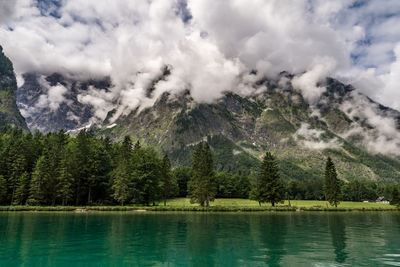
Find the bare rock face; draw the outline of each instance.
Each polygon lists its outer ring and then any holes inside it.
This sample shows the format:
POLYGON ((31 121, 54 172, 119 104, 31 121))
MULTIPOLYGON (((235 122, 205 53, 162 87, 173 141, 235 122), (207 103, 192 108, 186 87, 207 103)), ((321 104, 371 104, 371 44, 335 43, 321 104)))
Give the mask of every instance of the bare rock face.
POLYGON ((67 131, 79 128, 90 123, 89 121, 93 114, 91 107, 80 102, 78 98, 79 94, 86 91, 91 87, 98 89, 106 89, 110 86, 110 82, 108 78, 98 81, 90 80, 82 82, 68 79, 61 75, 56 73, 48 76, 39 75, 34 73, 28 73, 23 75, 24 83, 17 91, 17 103, 25 118, 28 126, 31 131, 39 130, 44 133, 55 131, 63 130, 67 131))
POLYGON ((26 130, 28 129, 24 119, 21 114, 17 107, 16 102, 15 96, 17 89, 17 85, 12 63, 4 54, 1 45, 0 47, 0 127, 5 126, 19 127, 26 130))

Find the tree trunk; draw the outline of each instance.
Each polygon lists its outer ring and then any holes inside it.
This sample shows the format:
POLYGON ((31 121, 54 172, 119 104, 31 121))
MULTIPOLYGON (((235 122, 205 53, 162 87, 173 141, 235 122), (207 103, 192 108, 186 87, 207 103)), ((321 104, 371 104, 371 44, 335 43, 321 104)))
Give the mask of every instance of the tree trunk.
POLYGON ((166 206, 166 199, 164 199, 164 206, 166 206))
POLYGON ((290 198, 289 196, 288 201, 288 206, 291 207, 290 198))
POLYGON ((206 202, 206 206, 209 207, 209 200, 207 198, 206 202))
POLYGON ((259 200, 259 205, 261 208, 261 202, 259 200))
POLYGON ((271 202, 273 208, 274 206, 275 208, 275 203, 273 202, 271 202))

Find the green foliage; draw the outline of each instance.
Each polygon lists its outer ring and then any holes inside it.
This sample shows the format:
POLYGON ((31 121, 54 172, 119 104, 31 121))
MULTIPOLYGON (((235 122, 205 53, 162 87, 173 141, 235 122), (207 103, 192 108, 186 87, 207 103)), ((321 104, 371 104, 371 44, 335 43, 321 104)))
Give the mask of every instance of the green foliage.
POLYGON ((390 203, 392 205, 400 206, 400 194, 397 186, 393 187, 391 194, 390 203))
POLYGON ((217 193, 216 197, 221 198, 248 198, 251 187, 250 181, 248 176, 242 176, 225 172, 218 172, 216 175, 216 180, 218 187, 217 193))
POLYGON ((186 197, 188 193, 188 183, 190 179, 191 175, 191 168, 187 167, 177 167, 179 168, 175 168, 172 172, 175 180, 176 180, 178 188, 177 196, 180 197, 186 197))
POLYGON ((197 146, 193 156, 192 171, 192 177, 189 183, 189 195, 193 203, 198 203, 202 206, 206 205, 208 207, 215 197, 217 191, 215 178, 214 171, 213 161, 208 143, 203 144, 201 141, 197 146))
POLYGON ((27 204, 32 205, 37 205, 46 204, 46 196, 48 192, 45 187, 48 187, 48 181, 52 178, 49 176, 50 170, 50 164, 47 156, 45 154, 39 158, 37 162, 34 170, 32 174, 32 178, 30 186, 29 195, 27 202, 27 204))
POLYGON ((73 170, 72 171, 73 166, 71 161, 67 154, 68 153, 64 153, 66 154, 60 163, 60 168, 57 189, 57 197, 58 197, 62 200, 62 204, 63 206, 68 204, 73 198, 73 191, 74 193, 73 187, 74 183, 73 170))
POLYGON ((30 178, 30 176, 28 172, 24 172, 20 177, 18 180, 14 198, 12 204, 15 205, 21 205, 25 203, 29 194, 30 178))
POLYGON ((1 175, 0 176, 0 203, 5 203, 7 199, 7 182, 5 178, 1 175))
POLYGON ((274 157, 270 152, 266 152, 260 167, 260 170, 255 182, 254 187, 251 193, 251 199, 258 201, 260 204, 266 202, 270 202, 274 207, 276 202, 278 203, 284 200, 284 185, 280 179, 278 167, 274 157))
POLYGON ((160 185, 162 193, 162 197, 164 202, 164 206, 166 206, 167 199, 173 196, 174 195, 174 191, 176 191, 177 185, 171 170, 171 164, 167 154, 165 154, 162 160, 161 167, 161 183, 160 185))
POLYGON ((325 172, 325 190, 326 200, 333 206, 337 207, 337 206, 340 202, 342 197, 341 190, 341 183, 337 176, 336 170, 333 162, 331 158, 329 156, 326 163, 325 172))

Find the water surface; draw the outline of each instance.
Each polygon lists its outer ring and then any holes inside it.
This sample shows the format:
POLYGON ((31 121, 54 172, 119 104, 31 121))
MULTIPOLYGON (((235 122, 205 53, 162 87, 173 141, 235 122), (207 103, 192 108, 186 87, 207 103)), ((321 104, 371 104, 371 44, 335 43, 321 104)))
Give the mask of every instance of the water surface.
POLYGON ((379 213, 321 213, 317 212, 305 213, 132 213, 108 212, 79 214, 73 213, 0 213, 0 266, 400 266, 400 213, 385 212, 379 213))

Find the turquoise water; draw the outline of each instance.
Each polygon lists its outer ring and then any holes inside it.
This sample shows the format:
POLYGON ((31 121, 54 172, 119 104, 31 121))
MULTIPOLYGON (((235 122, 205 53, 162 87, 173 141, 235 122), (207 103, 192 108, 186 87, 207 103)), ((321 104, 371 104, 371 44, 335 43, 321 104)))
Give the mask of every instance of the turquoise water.
POLYGON ((233 214, 215 213, 210 214, 200 213, 88 213, 84 214, 66 213, 0 213, 0 266, 233 266, 400 266, 400 213, 315 213, 237 213, 233 214))

